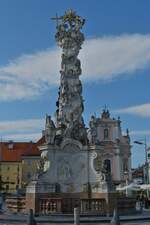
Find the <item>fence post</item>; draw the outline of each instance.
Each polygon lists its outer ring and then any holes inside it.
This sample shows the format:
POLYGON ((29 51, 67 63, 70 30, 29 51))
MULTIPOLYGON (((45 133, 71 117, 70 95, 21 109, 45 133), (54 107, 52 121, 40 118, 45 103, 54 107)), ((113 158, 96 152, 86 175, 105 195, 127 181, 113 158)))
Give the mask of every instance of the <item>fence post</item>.
POLYGON ((79 208, 74 208, 74 225, 80 225, 80 217, 79 208))
POLYGON ((120 225, 120 220, 117 208, 115 208, 113 213, 113 217, 110 223, 110 225, 120 225))
POLYGON ((27 225, 36 225, 36 221, 35 221, 33 213, 33 209, 29 209, 29 214, 27 222, 27 225))

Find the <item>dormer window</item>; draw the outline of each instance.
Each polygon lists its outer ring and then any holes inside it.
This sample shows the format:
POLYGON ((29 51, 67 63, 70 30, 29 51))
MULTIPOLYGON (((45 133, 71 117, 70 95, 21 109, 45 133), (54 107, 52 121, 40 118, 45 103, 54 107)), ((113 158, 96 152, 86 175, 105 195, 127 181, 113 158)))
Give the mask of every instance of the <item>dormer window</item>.
POLYGON ((13 141, 10 141, 8 144, 8 148, 9 150, 13 150, 13 145, 14 147, 13 141))
POLYGON ((104 140, 107 140, 109 137, 109 130, 110 129, 106 128, 104 130, 104 140))

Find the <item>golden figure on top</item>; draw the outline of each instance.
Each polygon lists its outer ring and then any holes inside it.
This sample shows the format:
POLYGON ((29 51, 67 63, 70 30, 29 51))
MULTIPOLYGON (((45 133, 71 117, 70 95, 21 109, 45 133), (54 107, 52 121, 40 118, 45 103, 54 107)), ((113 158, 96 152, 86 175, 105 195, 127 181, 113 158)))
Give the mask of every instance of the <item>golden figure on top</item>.
POLYGON ((55 20, 56 20, 57 26, 57 28, 60 27, 58 26, 63 24, 65 27, 65 28, 78 30, 82 28, 85 22, 85 19, 83 19, 79 16, 76 13, 76 12, 71 9, 69 10, 66 12, 65 12, 64 16, 57 17, 59 16, 56 13, 56 17, 53 17, 50 19, 55 20), (61 24, 59 24, 59 22, 60 20, 61 24), (69 28, 68 26, 69 24, 69 28))

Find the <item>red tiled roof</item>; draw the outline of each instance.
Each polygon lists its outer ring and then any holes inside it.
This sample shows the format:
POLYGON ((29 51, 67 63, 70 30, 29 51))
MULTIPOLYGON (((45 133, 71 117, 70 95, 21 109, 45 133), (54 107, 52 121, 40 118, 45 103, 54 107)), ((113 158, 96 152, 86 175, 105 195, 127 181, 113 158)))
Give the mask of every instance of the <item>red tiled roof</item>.
POLYGON ((41 138, 37 143, 29 142, 1 142, 0 145, 0 161, 21 161, 21 157, 24 156, 40 156, 40 150, 39 152, 38 146, 44 143, 44 138, 41 138))
POLYGON ((44 142, 45 144, 45 136, 43 136, 36 142, 36 146, 37 144, 38 146, 43 144, 44 142))

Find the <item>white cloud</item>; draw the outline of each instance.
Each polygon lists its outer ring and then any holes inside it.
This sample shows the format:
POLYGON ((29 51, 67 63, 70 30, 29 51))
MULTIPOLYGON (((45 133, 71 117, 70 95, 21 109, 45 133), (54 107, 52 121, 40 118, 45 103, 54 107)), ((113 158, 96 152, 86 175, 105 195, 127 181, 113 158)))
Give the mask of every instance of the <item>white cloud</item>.
POLYGON ((150 117, 150 103, 148 103, 146 104, 138 105, 125 108, 119 109, 114 110, 113 112, 115 113, 124 114, 128 114, 135 115, 143 117, 150 117))
POLYGON ((38 141, 42 136, 42 134, 40 133, 23 133, 19 134, 13 134, 3 135, 2 137, 2 141, 6 141, 10 140, 17 141, 38 141))
POLYGON ((85 78, 91 79, 89 80, 96 79, 108 80, 120 75, 127 73, 132 73, 139 69, 145 68, 150 62, 150 34, 146 35, 136 34, 131 35, 126 35, 105 37, 94 39, 89 40, 85 42, 85 47, 84 45, 83 50, 81 53, 83 68, 83 73, 86 75, 85 78))
POLYGON ((7 66, 0 67, 0 100, 13 100, 17 99, 30 98, 42 94, 48 87, 52 87, 57 85, 59 81, 59 73, 60 55, 58 49, 49 49, 30 55, 23 55, 16 59, 11 61, 7 66))
MULTIPOLYGON (((102 80, 110 80, 118 76, 123 75, 127 73, 134 74, 135 70, 144 69, 150 65, 150 34, 146 35, 138 34, 130 34, 132 35, 111 36, 92 39, 86 40, 80 53, 83 74, 82 79, 89 81, 102 80)), ((12 60, 6 65, 0 67, 0 100, 13 100, 18 99, 29 98, 40 95, 48 88, 58 85, 59 81, 60 59, 60 49, 56 48, 52 49, 47 49, 43 51, 40 51, 30 55, 23 55, 18 58, 12 60)))
POLYGON ((44 129, 45 121, 44 119, 26 119, 24 120, 5 121, 1 121, 0 124, 0 137, 3 141, 6 140, 11 140, 18 141, 16 140, 25 141, 31 141, 29 140, 37 141, 42 135, 42 130, 44 129))
POLYGON ((150 130, 136 130, 134 131, 130 131, 130 136, 141 136, 139 137, 144 136, 149 136, 150 134, 150 130))
POLYGON ((24 120, 8 121, 1 121, 0 124, 0 130, 1 134, 3 132, 21 132, 30 131, 30 132, 34 130, 42 130, 44 127, 45 123, 44 119, 26 119, 24 120))

